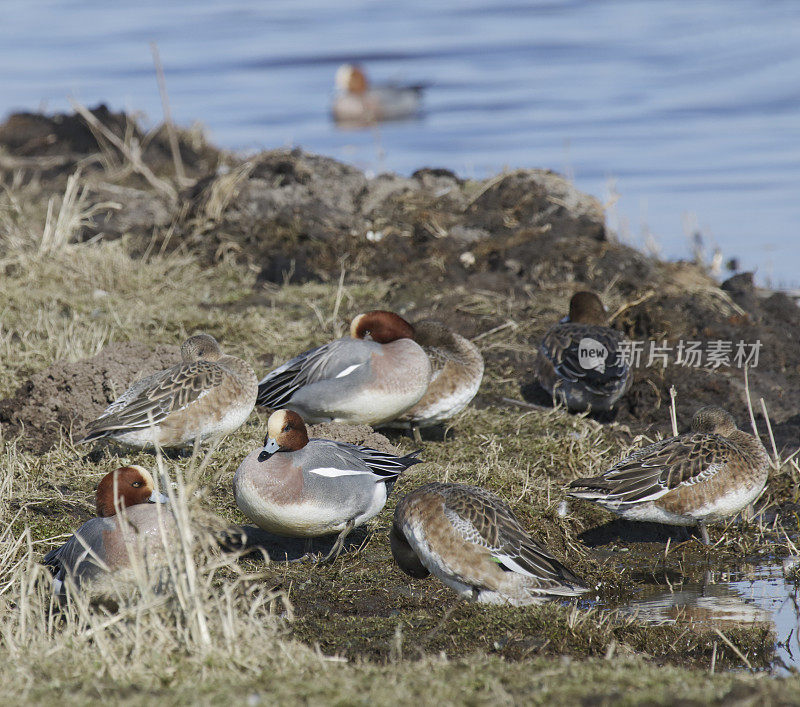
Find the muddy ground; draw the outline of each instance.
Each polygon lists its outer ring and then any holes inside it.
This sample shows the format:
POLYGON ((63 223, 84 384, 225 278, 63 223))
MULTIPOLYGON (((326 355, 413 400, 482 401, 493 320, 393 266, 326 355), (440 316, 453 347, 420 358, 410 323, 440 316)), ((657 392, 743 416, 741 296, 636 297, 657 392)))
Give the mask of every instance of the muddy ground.
MULTIPOLYGON (((177 180, 164 129, 146 133, 129 117, 100 107, 92 112, 119 144, 78 116, 14 115, 0 126, 0 181, 26 198, 19 211, 46 212, 48 201, 59 198, 76 171, 85 189, 85 215, 71 239, 92 249, 117 240, 134 261, 173 256, 189 259, 211 291, 176 304, 164 294, 163 307, 180 321, 125 332, 125 338, 96 347, 92 356, 28 357, 5 366, 0 413, 1 437, 27 456, 29 467, 65 464, 66 455, 87 465, 95 476, 69 484, 41 481, 35 500, 10 509, 41 538, 65 532, 91 516, 91 492, 98 473, 122 455, 127 463, 153 464, 151 457, 106 450, 98 455, 69 445, 86 424, 136 378, 177 362, 180 335, 202 327, 252 361, 258 373, 340 330, 359 308, 390 307, 413 319, 434 316, 477 342, 486 360, 488 374, 472 407, 449 429, 426 432, 422 464, 400 482, 376 526, 354 532, 347 557, 326 568, 298 561, 300 546, 251 533, 250 543, 270 554, 269 581, 287 592, 296 614, 286 633, 328 653, 381 662, 441 653, 455 657, 481 652, 517 661, 540 655, 609 656, 616 651, 651 661, 706 668, 714 654, 719 668, 744 665, 708 627, 650 626, 594 608, 618 603, 644 577, 665 577, 671 585, 716 570, 790 552, 782 543, 782 529, 797 532, 798 479, 787 465, 774 474, 759 508, 760 521, 715 530, 716 548, 710 552, 664 528, 625 524, 586 504, 576 504, 566 520, 557 514, 559 487, 569 480, 614 461, 636 435, 669 434, 670 387, 677 391, 679 429, 686 430, 695 408, 711 402, 730 409, 742 427, 749 428, 743 371, 736 367, 641 366, 614 420, 593 421, 554 411, 532 377, 533 354, 544 331, 564 315, 570 294, 587 287, 600 292, 616 325, 635 340, 664 342, 673 348, 680 340, 761 343, 759 363, 749 371, 750 394, 762 439, 772 449, 759 399, 766 402, 777 451, 786 457, 800 445, 800 310, 786 294, 756 288, 749 273, 737 273, 720 284, 701 262, 661 262, 619 242, 605 229, 603 205, 554 173, 521 169, 481 181, 464 180, 444 169, 422 169, 409 177, 382 175, 370 178, 352 167, 298 150, 275 150, 244 158, 215 149, 196 132, 179 132, 185 180, 177 180), (385 539, 395 499, 421 482, 445 477, 489 486, 513 501, 522 521, 598 590, 578 612, 557 603, 522 611, 458 603, 451 592, 435 581, 410 581, 393 566, 385 539), (253 332, 249 323, 269 316, 286 327, 253 332), (332 318, 320 313, 320 297, 334 304, 332 318), (667 538, 673 550, 662 555, 667 538)), ((264 411, 253 416, 208 470, 206 500, 232 525, 247 525, 230 500, 230 480, 240 458, 264 437, 264 411)), ((726 628, 726 635, 755 667, 769 665, 774 639, 766 625, 726 628)), ((109 308, 73 305, 68 292, 52 300, 63 318, 90 329, 118 316, 109 308)), ((362 441, 410 450, 410 441, 393 432, 387 440, 366 429, 351 431, 362 441)), ((0 240, 0 267, 10 280, 23 269, 0 240)), ((24 333, 13 331, 4 351, 26 343, 24 333)), ((243 562, 263 568, 263 556, 255 553, 243 562)))
MULTIPOLYGON (((487 364, 519 380, 519 399, 547 405, 531 374, 532 352, 546 328, 563 315, 567 303, 561 292, 587 287, 603 293, 616 326, 638 341, 664 342, 674 350, 679 341, 761 342, 759 364, 749 372, 752 400, 766 399, 776 442, 780 451, 800 445, 800 309, 786 294, 757 289, 749 273, 737 274, 720 285, 699 263, 664 263, 616 241, 605 229, 602 205, 555 174, 539 170, 518 170, 481 181, 466 181, 443 169, 421 169, 409 178, 386 174, 369 179, 355 168, 298 149, 268 151, 244 160, 214 149, 189 132, 180 134, 184 167, 192 182, 176 199, 154 187, 80 117, 19 114, 0 126, 0 176, 6 182, 35 183, 42 201, 62 190, 68 176, 80 168, 94 202, 113 202, 113 207, 93 215, 80 231, 78 239, 111 239, 127 234, 133 252, 188 251, 209 267, 225 257, 258 272, 258 283, 336 282, 344 268, 349 278, 385 279, 397 306, 413 317, 432 314, 471 337, 503 322, 470 302, 469 293, 482 292, 513 300, 513 316, 529 324, 513 350, 486 351, 487 364)), ((713 402, 728 407, 741 422, 748 419, 742 369, 733 364, 716 369, 659 364, 639 367, 632 390, 620 407, 617 420, 638 433, 663 420, 671 385, 678 389, 678 426, 685 430, 696 407, 713 402)), ((39 430, 52 429, 53 411, 45 407, 46 425, 23 402, 33 394, 52 399, 55 391, 38 386, 63 387, 57 363, 46 379, 32 377, 13 399, 0 404, 0 420, 17 430, 22 423, 30 432, 32 446, 41 445, 39 430)), ((168 177, 173 168, 163 129, 146 136, 130 118, 99 107, 93 112, 116 136, 142 144, 142 161, 153 175, 168 177)), ((481 395, 477 404, 500 403, 496 396, 481 395)), ((264 297, 258 284, 248 305, 264 297)), ((763 415, 756 401, 756 420, 763 415)), ((57 422, 70 426, 61 413, 57 422)))

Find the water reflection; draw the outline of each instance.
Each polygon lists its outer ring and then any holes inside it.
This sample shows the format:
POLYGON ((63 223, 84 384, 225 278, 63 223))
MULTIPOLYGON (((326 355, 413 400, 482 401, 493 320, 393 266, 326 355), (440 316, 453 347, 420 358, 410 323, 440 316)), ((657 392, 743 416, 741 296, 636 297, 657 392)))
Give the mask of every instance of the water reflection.
POLYGON ((800 609, 797 584, 785 576, 782 564, 769 563, 762 565, 745 565, 733 571, 707 572, 699 578, 674 576, 651 577, 650 582, 640 586, 634 599, 617 608, 644 621, 659 623, 699 623, 713 626, 723 631, 728 627, 745 624, 771 624, 777 639, 774 667, 777 672, 800 670, 800 640, 797 635, 800 624, 800 609))

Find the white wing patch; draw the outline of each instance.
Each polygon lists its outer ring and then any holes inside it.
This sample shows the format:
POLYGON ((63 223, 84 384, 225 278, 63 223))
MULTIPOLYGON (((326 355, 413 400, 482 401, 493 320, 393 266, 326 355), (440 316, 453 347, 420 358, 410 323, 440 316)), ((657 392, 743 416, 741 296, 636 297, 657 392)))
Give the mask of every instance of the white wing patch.
POLYGON ((349 476, 364 475, 373 476, 372 472, 357 470, 347 470, 328 467, 319 467, 321 468, 308 469, 307 472, 321 476, 330 478, 344 476, 349 476))
POLYGON ((341 378, 346 376, 364 365, 362 362, 358 364, 354 364, 346 368, 336 375, 335 378, 341 378))
POLYGON ((492 553, 492 557, 507 568, 517 573, 532 577, 536 577, 537 576, 520 566, 514 559, 507 555, 503 555, 492 553))

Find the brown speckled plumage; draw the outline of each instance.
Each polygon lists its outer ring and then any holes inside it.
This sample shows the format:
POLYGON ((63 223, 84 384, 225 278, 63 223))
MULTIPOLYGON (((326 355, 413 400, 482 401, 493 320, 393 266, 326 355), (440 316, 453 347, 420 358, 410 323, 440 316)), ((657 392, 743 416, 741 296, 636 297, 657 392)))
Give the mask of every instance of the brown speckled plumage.
POLYGON ((390 538, 394 557, 401 569, 412 576, 421 578, 428 570, 463 596, 481 602, 521 605, 542 601, 553 596, 572 596, 586 591, 577 577, 534 540, 522 527, 508 506, 495 495, 481 488, 455 484, 431 483, 406 495, 397 506, 390 538))
POLYGON ((693 419, 692 432, 663 440, 634 452, 600 476, 574 480, 567 489, 571 496, 593 501, 630 519, 658 521, 678 525, 691 525, 717 521, 735 514, 757 497, 767 481, 769 461, 765 450, 759 439, 738 429, 730 414, 714 405, 698 409, 693 419))
POLYGON ((423 348, 431 363, 431 379, 423 398, 389 425, 393 427, 417 426, 426 427, 446 421, 463 410, 477 392, 482 380, 484 369, 483 357, 477 347, 467 339, 435 320, 423 320, 414 323, 414 340, 423 348))
POLYGON ((156 442, 163 447, 179 447, 207 437, 232 431, 242 423, 253 409, 257 390, 257 380, 251 367, 239 358, 222 354, 216 341, 208 335, 197 335, 186 340, 182 347, 183 362, 171 368, 136 382, 89 425, 80 443, 109 436, 132 446, 148 446, 156 442))

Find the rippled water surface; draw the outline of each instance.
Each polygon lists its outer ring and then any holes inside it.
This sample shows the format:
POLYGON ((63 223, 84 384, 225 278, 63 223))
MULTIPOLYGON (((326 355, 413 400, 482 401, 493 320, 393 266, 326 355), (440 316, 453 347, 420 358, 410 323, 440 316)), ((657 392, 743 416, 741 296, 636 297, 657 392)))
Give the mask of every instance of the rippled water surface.
POLYGON ((749 565, 725 572, 707 572, 702 579, 673 577, 636 587, 634 598, 620 607, 624 612, 632 614, 640 620, 656 623, 698 624, 715 627, 724 634, 727 628, 757 623, 770 625, 774 630, 777 642, 773 664, 774 670, 779 673, 800 670, 800 609, 797 583, 785 578, 782 564, 769 563, 749 565))
POLYGON ((638 0, 592 0, 488 3, 465 0, 387 2, 295 0, 213 2, 209 0, 127 3, 5 0, 0 25, 0 109, 66 109, 68 95, 90 105, 103 100, 116 109, 142 110, 154 122, 161 112, 148 42, 157 41, 164 63, 174 116, 179 123, 203 122, 215 143, 237 150, 299 145, 355 164, 370 171, 391 170, 408 173, 422 166, 445 166, 464 176, 485 176, 507 167, 547 167, 570 175, 580 187, 611 203, 609 224, 638 246, 651 234, 665 256, 688 256, 688 235, 700 230, 710 251, 716 244, 726 257, 738 256, 744 268, 757 268, 759 280, 777 285, 800 284, 800 4, 793 1, 729 0, 665 3, 638 0), (382 126, 379 130, 339 131, 328 119, 333 75, 339 62, 360 60, 374 78, 430 82, 420 120, 382 126))

